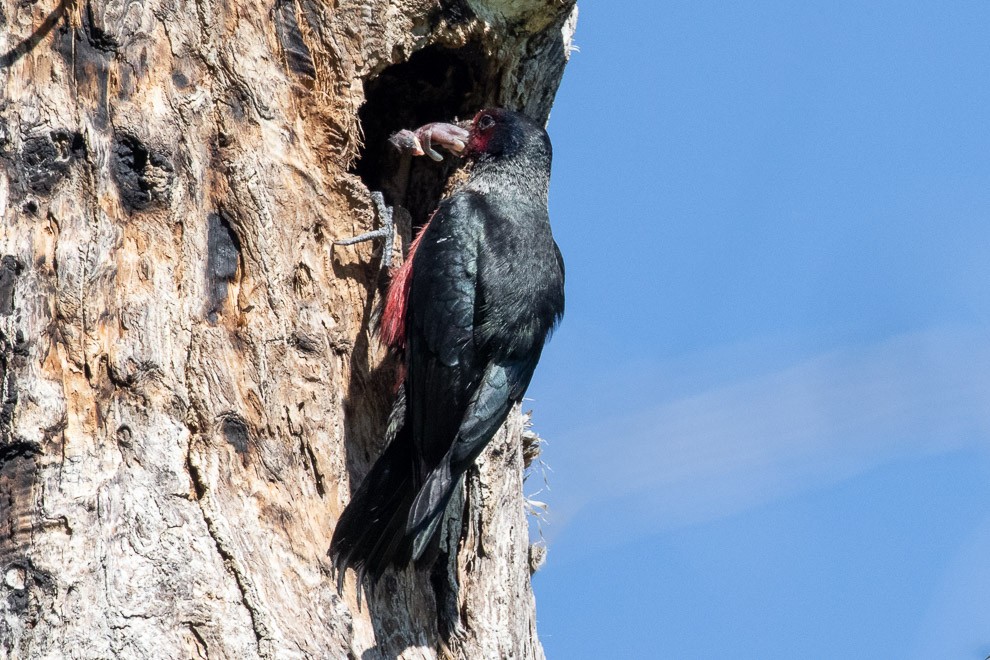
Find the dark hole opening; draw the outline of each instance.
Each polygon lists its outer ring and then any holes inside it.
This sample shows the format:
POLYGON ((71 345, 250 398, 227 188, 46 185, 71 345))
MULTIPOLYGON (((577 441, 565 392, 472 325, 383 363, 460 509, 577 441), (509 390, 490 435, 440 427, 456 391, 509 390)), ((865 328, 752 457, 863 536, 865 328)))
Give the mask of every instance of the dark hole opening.
POLYGON ((458 49, 433 46, 417 52, 407 61, 392 65, 365 83, 365 103, 359 112, 365 143, 352 170, 360 176, 371 191, 382 191, 388 203, 400 205, 410 212, 414 227, 424 224, 436 206, 450 175, 461 164, 459 159, 445 153, 444 162, 437 163, 426 157, 412 158, 407 174, 403 169, 400 156, 388 142, 388 138, 399 129, 413 129, 430 122, 469 119, 490 101, 496 77, 491 63, 475 43, 458 49))

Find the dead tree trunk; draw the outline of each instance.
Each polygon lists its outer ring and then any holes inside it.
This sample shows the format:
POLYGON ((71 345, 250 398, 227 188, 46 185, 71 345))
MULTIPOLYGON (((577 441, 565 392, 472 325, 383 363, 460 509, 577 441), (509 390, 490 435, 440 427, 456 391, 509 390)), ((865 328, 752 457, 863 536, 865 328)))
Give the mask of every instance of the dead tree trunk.
POLYGON ((529 573, 527 525, 522 498, 521 418, 514 414, 468 480, 462 511, 444 526, 449 555, 432 576, 409 570, 388 577, 361 608, 352 575, 338 597, 326 555, 334 523, 380 446, 395 370, 368 329, 385 278, 370 247, 333 249, 332 241, 368 229, 375 221, 369 190, 382 190, 420 224, 439 198, 454 165, 393 162, 383 144, 392 130, 463 117, 486 105, 503 105, 545 120, 567 57, 576 14, 572 0, 59 0, 0 0, 0 575, 0 658, 249 658, 436 657, 440 649, 468 658, 541 657, 529 573), (439 584, 454 570, 460 575, 464 636, 445 641, 438 631, 439 584))

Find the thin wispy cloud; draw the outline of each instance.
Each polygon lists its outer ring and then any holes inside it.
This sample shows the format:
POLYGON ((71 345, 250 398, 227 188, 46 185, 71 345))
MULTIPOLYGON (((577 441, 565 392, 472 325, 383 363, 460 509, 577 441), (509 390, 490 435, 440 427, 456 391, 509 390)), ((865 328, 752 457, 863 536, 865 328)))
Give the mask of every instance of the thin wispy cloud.
POLYGON ((721 385, 699 394, 658 402, 655 407, 608 421, 557 440, 590 450, 569 452, 554 467, 551 502, 555 512, 549 534, 557 534, 585 507, 621 502, 615 518, 625 518, 620 511, 635 515, 635 527, 615 522, 630 535, 699 522, 735 513, 779 497, 833 483, 897 458, 950 451, 990 439, 990 332, 983 328, 950 328, 894 337, 870 346, 831 352, 768 374, 721 385))
POLYGON ((906 656, 920 660, 935 658, 987 658, 990 653, 990 641, 987 634, 987 613, 990 609, 990 566, 986 560, 990 549, 990 517, 986 517, 976 528, 953 558, 940 582, 939 588, 926 616, 916 633, 918 640, 912 653, 906 656))

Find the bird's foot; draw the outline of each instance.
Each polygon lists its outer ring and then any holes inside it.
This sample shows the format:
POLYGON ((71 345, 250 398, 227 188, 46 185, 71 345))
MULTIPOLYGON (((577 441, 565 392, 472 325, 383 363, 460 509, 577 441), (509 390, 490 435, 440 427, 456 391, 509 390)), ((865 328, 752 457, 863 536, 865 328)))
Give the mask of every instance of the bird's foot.
POLYGON ((432 147, 435 145, 440 146, 455 154, 460 154, 465 148, 469 135, 469 131, 457 125, 449 123, 437 122, 424 125, 414 131, 408 130, 402 130, 392 135, 389 142, 402 152, 417 156, 426 155, 435 161, 441 161, 444 157, 432 147))
POLYGON ((393 209, 385 204, 383 194, 377 190, 370 193, 382 225, 379 229, 367 232, 351 238, 334 241, 334 245, 351 245, 376 239, 383 239, 382 268, 390 268, 392 264, 392 245, 394 240, 395 228, 393 209))

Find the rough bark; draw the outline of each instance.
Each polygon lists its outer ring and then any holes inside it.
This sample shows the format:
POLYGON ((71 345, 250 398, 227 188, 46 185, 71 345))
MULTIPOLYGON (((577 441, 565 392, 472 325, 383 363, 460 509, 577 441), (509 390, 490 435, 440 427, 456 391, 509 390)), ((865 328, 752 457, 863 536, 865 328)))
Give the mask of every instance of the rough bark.
POLYGON ((76 658, 436 657, 439 652, 473 658, 543 656, 536 632, 522 486, 521 417, 514 415, 471 474, 458 512, 444 527, 449 552, 432 576, 409 570, 391 575, 360 608, 352 574, 338 597, 326 553, 335 520, 372 460, 379 454, 395 369, 368 329, 385 280, 371 247, 333 249, 332 241, 368 229, 376 222, 368 189, 382 189, 420 223, 440 195, 454 166, 394 161, 383 146, 389 132, 501 104, 546 119, 568 54, 576 13, 572 0, 262 0, 0 0, 0 579, 0 658, 76 658), (458 573, 464 634, 448 638, 437 629, 443 582, 458 573))

